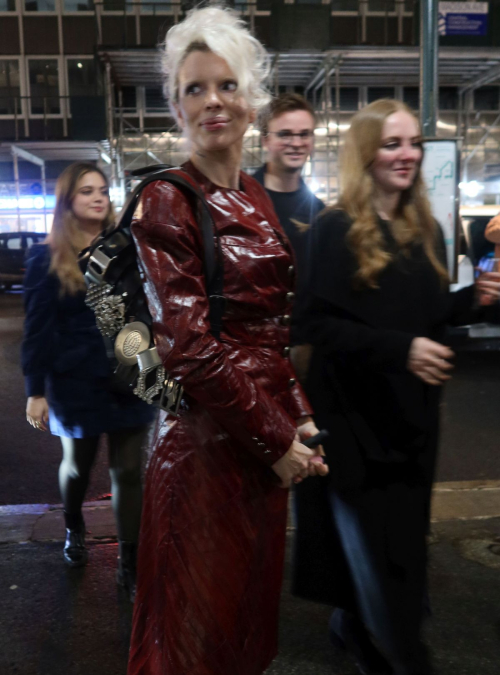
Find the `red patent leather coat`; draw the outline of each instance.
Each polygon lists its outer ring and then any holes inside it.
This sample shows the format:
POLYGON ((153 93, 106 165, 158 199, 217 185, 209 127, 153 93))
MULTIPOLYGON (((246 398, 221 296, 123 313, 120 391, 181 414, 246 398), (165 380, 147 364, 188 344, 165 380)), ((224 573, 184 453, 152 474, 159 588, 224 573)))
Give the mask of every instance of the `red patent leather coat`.
POLYGON ((311 412, 288 359, 289 326, 294 273, 292 252, 263 187, 242 172, 240 190, 216 187, 188 162, 183 168, 200 183, 218 228, 224 261, 224 292, 226 303, 220 343, 209 332, 207 296, 202 268, 201 233, 185 196, 170 184, 157 182, 145 188, 132 230, 143 270, 157 347, 167 371, 183 384, 187 396, 179 417, 159 421, 147 475, 138 566, 138 586, 128 675, 261 675, 276 654, 278 613, 285 540, 287 492, 279 487, 271 466, 287 451, 295 435, 296 419, 311 412))

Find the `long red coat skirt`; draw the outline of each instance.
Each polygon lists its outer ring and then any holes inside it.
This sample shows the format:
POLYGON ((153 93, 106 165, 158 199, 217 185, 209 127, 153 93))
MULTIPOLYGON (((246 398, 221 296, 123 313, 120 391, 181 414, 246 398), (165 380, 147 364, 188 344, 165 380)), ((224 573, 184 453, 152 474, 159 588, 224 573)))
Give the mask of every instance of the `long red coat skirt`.
POLYGON ((128 675, 260 675, 276 655, 278 614, 285 541, 287 491, 280 488, 271 467, 287 450, 294 439, 297 418, 310 413, 309 405, 296 381, 288 358, 289 318, 293 297, 294 271, 291 250, 263 187, 242 172, 238 190, 217 187, 187 162, 184 169, 200 183, 220 232, 224 266, 224 294, 227 299, 220 342, 211 337, 208 319, 208 304, 202 265, 202 244, 200 232, 186 197, 169 183, 154 182, 145 189, 132 229, 139 254, 157 347, 168 373, 183 383, 187 395, 179 417, 159 420, 147 474, 138 565, 138 583, 128 675))

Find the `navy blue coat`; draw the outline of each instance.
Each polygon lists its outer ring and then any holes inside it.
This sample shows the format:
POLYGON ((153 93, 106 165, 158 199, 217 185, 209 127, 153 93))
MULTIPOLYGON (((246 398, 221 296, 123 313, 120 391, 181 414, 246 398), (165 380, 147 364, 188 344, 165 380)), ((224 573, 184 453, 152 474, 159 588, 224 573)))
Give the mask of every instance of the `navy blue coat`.
POLYGON ((110 373, 110 367, 102 338, 96 326, 94 313, 84 304, 84 291, 74 295, 60 295, 60 282, 55 275, 49 273, 50 257, 49 246, 40 244, 30 248, 24 285, 25 321, 22 348, 22 363, 27 396, 45 396, 48 400, 50 432, 55 435, 77 438, 89 437, 125 428, 131 428, 149 423, 154 418, 154 410, 132 394, 117 394, 109 391, 108 384, 110 373))

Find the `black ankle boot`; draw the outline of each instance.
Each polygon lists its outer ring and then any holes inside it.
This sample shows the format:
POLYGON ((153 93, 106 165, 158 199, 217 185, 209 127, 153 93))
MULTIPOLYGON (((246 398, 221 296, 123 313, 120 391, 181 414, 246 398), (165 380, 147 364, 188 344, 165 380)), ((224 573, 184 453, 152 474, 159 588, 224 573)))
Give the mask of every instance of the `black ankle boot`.
POLYGON ((85 524, 81 512, 75 514, 71 514, 64 512, 65 523, 66 527, 66 539, 63 552, 64 562, 71 567, 78 567, 86 565, 88 560, 88 554, 85 545, 85 524))
POLYGON ((132 542, 123 541, 119 541, 119 547, 118 568, 116 578, 118 584, 124 588, 128 595, 131 602, 135 602, 136 588, 136 574, 137 552, 137 544, 132 542))
POLYGON ((391 675, 392 669, 389 663, 377 649, 371 640, 368 632, 361 621, 347 611, 337 608, 331 615, 329 623, 329 639, 334 646, 347 651, 354 657, 357 667, 362 675, 391 675))

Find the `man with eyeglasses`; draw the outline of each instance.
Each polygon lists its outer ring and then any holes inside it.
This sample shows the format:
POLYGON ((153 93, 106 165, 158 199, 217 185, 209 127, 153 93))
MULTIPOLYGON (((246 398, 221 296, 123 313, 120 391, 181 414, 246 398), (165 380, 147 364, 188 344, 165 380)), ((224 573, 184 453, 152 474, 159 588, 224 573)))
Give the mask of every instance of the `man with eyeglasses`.
MULTIPOLYGON (((297 265, 296 297, 292 314, 292 345, 300 345, 301 341, 295 320, 300 311, 303 300, 307 274, 308 240, 308 233, 316 216, 324 207, 324 203, 310 191, 301 177, 302 170, 314 147, 315 114, 313 108, 303 96, 295 93, 285 93, 273 99, 259 120, 263 147, 267 152, 267 163, 254 173, 254 178, 264 186, 272 201, 279 220, 293 247, 297 265)), ((292 359, 299 379, 304 380, 307 368, 308 350, 295 347, 292 351, 292 359)))

